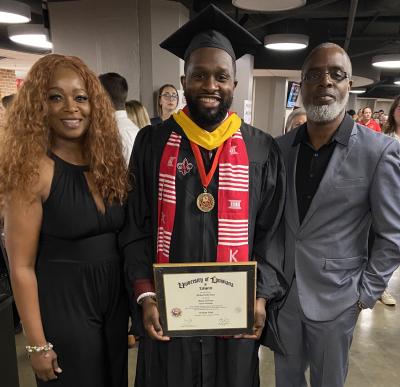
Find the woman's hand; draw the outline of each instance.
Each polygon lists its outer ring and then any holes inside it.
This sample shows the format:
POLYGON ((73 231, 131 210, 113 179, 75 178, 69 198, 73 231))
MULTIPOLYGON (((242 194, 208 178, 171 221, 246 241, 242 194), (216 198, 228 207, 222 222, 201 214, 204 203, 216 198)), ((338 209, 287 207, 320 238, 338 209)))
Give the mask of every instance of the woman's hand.
POLYGON ((53 380, 58 378, 57 374, 60 374, 62 371, 58 364, 57 359, 57 355, 54 350, 50 350, 45 352, 31 353, 30 358, 31 364, 34 371, 38 378, 43 381, 48 381, 53 380))

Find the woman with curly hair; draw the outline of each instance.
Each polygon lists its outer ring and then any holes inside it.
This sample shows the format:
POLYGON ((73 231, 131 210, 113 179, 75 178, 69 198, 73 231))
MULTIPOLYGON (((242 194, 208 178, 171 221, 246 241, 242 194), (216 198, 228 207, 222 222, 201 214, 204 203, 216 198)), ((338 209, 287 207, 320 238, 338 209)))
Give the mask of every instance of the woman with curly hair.
POLYGON ((124 289, 120 256, 117 247, 117 233, 124 221, 124 201, 127 195, 128 183, 121 143, 113 116, 113 109, 98 79, 79 58, 59 55, 49 55, 40 59, 32 68, 10 108, 0 146, 0 203, 5 219, 6 246, 10 261, 11 277, 15 299, 29 344, 26 348, 39 386, 47 385, 46 381, 57 379, 58 387, 116 387, 127 386, 127 302, 124 289))

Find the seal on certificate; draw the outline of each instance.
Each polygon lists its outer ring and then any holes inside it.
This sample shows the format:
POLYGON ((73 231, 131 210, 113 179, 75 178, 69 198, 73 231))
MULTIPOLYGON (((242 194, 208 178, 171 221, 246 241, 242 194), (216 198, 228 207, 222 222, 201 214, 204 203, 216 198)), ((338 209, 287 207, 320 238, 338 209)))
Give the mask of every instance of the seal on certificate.
POLYGON ((182 313, 182 310, 180 308, 174 307, 173 309, 172 307, 171 314, 174 317, 181 317, 182 313))

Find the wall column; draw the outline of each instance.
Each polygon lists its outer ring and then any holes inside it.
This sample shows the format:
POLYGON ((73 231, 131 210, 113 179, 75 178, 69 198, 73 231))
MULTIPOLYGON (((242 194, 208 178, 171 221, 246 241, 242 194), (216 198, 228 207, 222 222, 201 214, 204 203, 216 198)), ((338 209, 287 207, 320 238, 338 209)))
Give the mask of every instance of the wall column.
POLYGON ((236 79, 238 82, 236 89, 235 89, 233 102, 231 110, 236 112, 241 118, 244 118, 244 105, 246 100, 251 102, 253 93, 253 78, 254 58, 252 55, 246 54, 236 61, 236 79))
POLYGON ((140 77, 139 32, 138 27, 137 0, 120 0, 106 1, 85 0, 76 2, 49 2, 49 9, 54 52, 67 55, 74 55, 82 58, 91 69, 98 74, 109 72, 117 72, 126 78, 129 86, 129 98, 139 99, 140 77))
POLYGON ((254 83, 253 106, 253 125, 275 137, 282 134, 285 120, 286 108, 287 80, 283 77, 254 77, 254 83))

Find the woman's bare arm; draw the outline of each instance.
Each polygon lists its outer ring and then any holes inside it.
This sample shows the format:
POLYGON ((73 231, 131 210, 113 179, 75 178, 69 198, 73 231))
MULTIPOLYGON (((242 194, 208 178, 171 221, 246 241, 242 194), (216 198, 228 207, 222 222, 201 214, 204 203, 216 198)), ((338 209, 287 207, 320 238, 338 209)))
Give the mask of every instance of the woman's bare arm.
MULTIPOLYGON (((47 196, 50 189, 52 172, 50 164, 46 161, 41 163, 39 183, 32 189, 33 195, 29 198, 24 197, 19 193, 14 191, 7 202, 5 210, 5 236, 6 248, 9 259, 11 279, 14 296, 29 346, 44 346, 47 342, 43 329, 39 305, 37 281, 35 270, 35 265, 43 214, 42 203, 47 196)), ((45 353, 40 353, 32 356, 32 364, 37 375, 42 379, 47 380, 55 378, 52 363, 55 353, 48 354, 47 358, 44 358, 45 353)))
POLYGON ((19 194, 15 192, 8 201, 5 211, 5 234, 6 248, 10 263, 10 271, 14 297, 22 320, 29 345, 43 346, 47 343, 43 330, 39 306, 38 293, 35 269, 36 256, 42 218, 42 204, 40 195, 35 195, 36 197, 28 201, 19 194))

